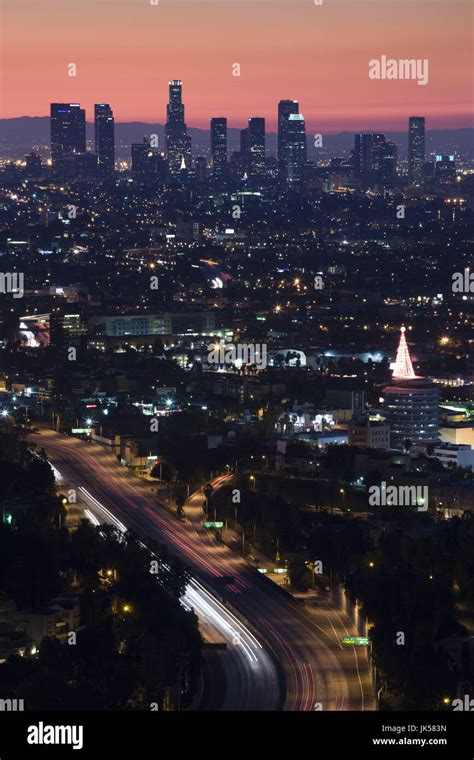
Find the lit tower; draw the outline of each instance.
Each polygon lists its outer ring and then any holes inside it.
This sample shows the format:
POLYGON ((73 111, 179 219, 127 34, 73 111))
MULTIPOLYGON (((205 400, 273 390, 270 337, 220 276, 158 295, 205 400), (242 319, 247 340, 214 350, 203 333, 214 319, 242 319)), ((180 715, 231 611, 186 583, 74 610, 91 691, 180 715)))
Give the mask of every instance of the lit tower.
POLYGON ((65 176, 74 173, 75 157, 86 153, 86 133, 85 110, 81 108, 79 104, 61 103, 51 103, 50 119, 51 137, 51 153, 53 172, 59 176, 65 176))
POLYGON ((278 105, 278 164, 280 173, 285 177, 288 175, 288 167, 290 156, 289 115, 294 115, 299 113, 299 105, 297 100, 281 100, 278 105))
POLYGON ((418 116, 410 116, 409 120, 408 145, 409 181, 415 184, 419 184, 423 175, 423 167, 425 159, 425 118, 418 116))
POLYGON ((165 128, 166 148, 170 174, 176 176, 180 174, 183 158, 188 169, 191 165, 191 138, 187 134, 187 129, 185 121, 185 108, 182 102, 182 82, 179 80, 173 80, 169 82, 169 102, 167 106, 167 120, 165 128))
POLYGON ((384 388, 384 403, 386 410, 386 416, 390 426, 390 444, 393 449, 403 449, 405 443, 408 439, 412 443, 434 441, 438 439, 439 392, 436 386, 428 379, 415 374, 405 336, 405 327, 402 326, 398 348, 395 361, 391 366, 392 372, 392 384, 384 388))
POLYGON ((227 164, 227 118, 212 118, 210 123, 211 127, 210 133, 212 165, 214 175, 222 177, 225 173, 227 164))
POLYGON ((99 176, 111 177, 114 174, 115 154, 114 121, 113 112, 108 103, 95 104, 94 112, 95 114, 95 152, 97 156, 99 176))

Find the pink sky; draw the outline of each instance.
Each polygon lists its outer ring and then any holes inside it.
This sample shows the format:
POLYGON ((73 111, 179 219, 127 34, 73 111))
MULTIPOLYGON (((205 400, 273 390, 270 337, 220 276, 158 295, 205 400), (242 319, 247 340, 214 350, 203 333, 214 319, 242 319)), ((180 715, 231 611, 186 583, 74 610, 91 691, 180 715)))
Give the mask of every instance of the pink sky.
POLYGON ((92 121, 94 102, 110 102, 117 120, 164 122, 168 79, 182 79, 187 123, 192 126, 207 127, 210 116, 227 116, 231 127, 243 126, 249 116, 266 116, 269 129, 274 129, 278 99, 298 99, 309 129, 315 132, 370 128, 405 129, 408 115, 425 114, 429 128, 470 126, 472 109, 472 21, 470 0, 324 0, 320 7, 311 0, 160 0, 156 7, 147 0, 3 0, 2 117, 47 115, 50 101, 80 102, 92 121), (421 87, 414 81, 373 81, 368 79, 368 61, 383 54, 395 58, 426 58, 429 62, 429 84, 421 87), (73 62, 77 67, 77 78, 67 76, 67 64, 73 62), (232 77, 232 63, 241 65, 241 77, 232 77))

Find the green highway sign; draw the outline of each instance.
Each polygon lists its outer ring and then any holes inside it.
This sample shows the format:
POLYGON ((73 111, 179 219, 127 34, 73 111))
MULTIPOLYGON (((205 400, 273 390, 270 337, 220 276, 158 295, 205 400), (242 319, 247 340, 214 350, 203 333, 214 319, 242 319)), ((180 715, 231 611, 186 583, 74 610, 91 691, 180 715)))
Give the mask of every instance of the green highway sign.
POLYGON ((353 645, 362 646, 370 644, 369 637, 364 637, 357 636, 355 637, 346 637, 342 638, 342 643, 346 645, 353 645))
POLYGON ((223 522, 217 521, 218 522, 212 521, 205 521, 202 523, 205 528, 223 528, 224 524, 223 522))

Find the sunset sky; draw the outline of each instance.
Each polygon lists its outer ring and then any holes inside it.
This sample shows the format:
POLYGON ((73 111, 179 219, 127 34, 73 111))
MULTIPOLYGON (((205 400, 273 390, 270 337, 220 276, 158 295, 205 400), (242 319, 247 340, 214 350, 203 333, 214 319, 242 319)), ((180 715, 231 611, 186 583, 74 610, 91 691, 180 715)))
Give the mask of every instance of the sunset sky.
POLYGON ((50 101, 78 102, 87 109, 87 120, 93 120, 93 102, 110 102, 117 121, 141 120, 164 123, 168 79, 182 79, 187 124, 207 128, 210 116, 227 116, 231 127, 242 127, 249 116, 265 116, 270 130, 275 127, 277 101, 283 98, 298 99, 309 129, 315 132, 372 129, 405 129, 409 114, 426 115, 428 128, 471 126, 472 100, 472 13, 470 0, 323 0, 323 5, 315 6, 313 0, 160 0, 156 7, 147 0, 3 0, 2 89, 2 117, 48 115, 50 101), (368 79, 368 61, 383 54, 393 58, 426 58, 429 62, 429 84, 420 87, 416 81, 373 81, 368 79), (67 76, 68 63, 77 64, 77 78, 67 76), (241 77, 232 76, 232 64, 240 63, 241 77))

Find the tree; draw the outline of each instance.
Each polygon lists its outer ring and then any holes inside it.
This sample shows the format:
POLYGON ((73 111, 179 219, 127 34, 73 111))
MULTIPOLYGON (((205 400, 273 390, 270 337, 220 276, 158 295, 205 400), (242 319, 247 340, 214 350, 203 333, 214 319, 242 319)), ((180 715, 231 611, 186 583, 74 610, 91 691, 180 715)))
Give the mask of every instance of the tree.
POLYGON ((178 495, 175 500, 177 507, 177 513, 180 518, 184 513, 185 498, 181 495, 178 495))
POLYGON ((288 573, 291 585, 297 590, 302 591, 307 591, 311 584, 311 573, 301 556, 295 554, 289 559, 288 568, 288 573))

